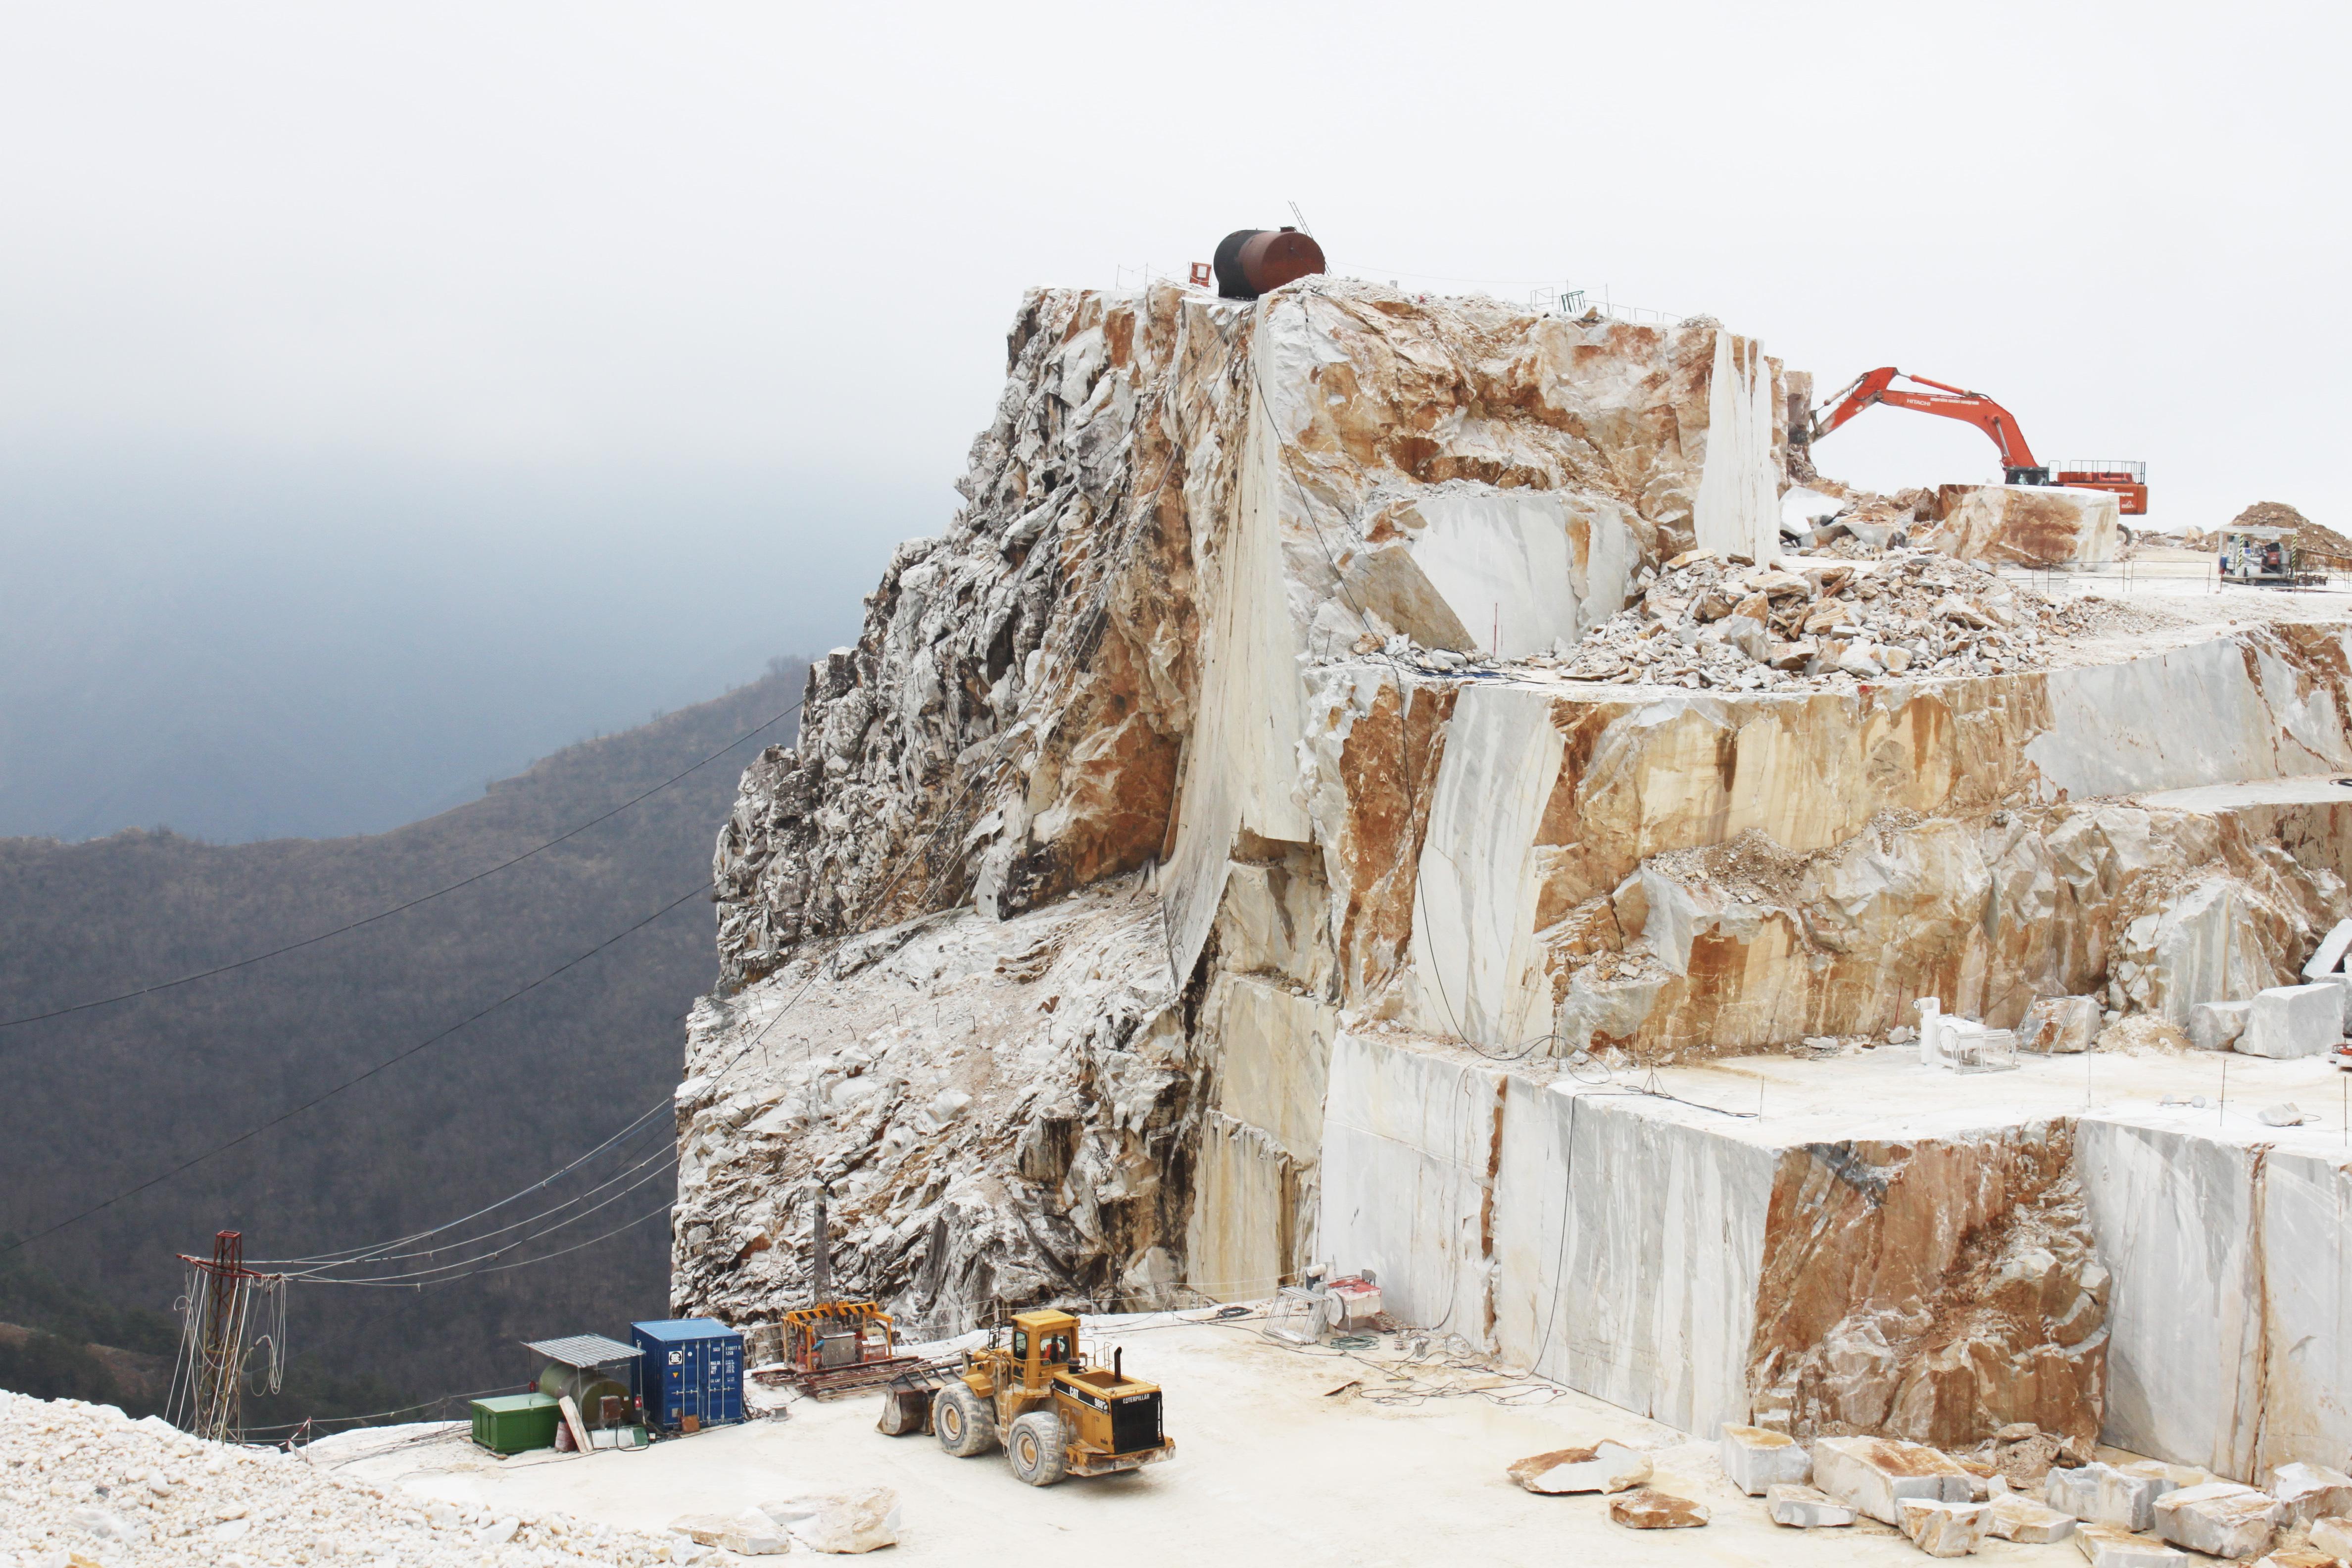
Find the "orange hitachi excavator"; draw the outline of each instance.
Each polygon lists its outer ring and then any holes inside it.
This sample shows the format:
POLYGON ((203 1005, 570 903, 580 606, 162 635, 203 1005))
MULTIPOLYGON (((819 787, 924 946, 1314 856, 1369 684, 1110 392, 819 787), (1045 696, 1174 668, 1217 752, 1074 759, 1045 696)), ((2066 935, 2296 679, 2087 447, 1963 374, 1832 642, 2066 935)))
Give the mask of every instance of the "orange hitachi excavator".
POLYGON ((1808 437, 1816 442, 1874 404, 1885 404, 1962 420, 1977 426, 1992 439, 2001 454, 2005 482, 2013 485, 2057 485, 2109 489, 2118 495, 2120 513, 2141 516, 2147 511, 2147 492, 2145 463, 2105 459, 2062 464, 2056 470, 2037 461, 2013 416, 1987 395, 1907 374, 1889 365, 1866 372, 1812 416, 1808 437), (1921 392, 1892 386, 1898 378, 1935 390, 1921 392))

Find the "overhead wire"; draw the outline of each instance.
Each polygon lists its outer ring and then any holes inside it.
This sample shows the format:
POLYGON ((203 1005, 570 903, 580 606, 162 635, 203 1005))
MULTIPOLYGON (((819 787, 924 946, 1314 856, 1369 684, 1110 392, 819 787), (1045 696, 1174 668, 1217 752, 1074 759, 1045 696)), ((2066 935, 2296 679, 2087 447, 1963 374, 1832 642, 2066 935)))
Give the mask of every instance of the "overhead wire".
POLYGON ((496 865, 353 921, 231 962, 116 994, 34 1014, 0 1020, 0 1030, 45 1021, 155 994, 250 966, 380 922, 479 882, 519 865, 606 821, 668 788, 800 710, 804 698, 675 774, 604 812, 496 865))
POLYGON ((418 1258, 427 1258, 480 1245, 513 1230, 520 1229, 579 1204, 654 1164, 675 1163, 675 1146, 666 1146, 581 1194, 493 1230, 441 1247, 406 1251, 362 1251, 360 1255, 317 1262, 309 1267, 289 1270, 287 1277, 307 1282, 352 1282, 329 1279, 329 1270, 370 1264, 393 1263, 418 1258))
POLYGON ((639 1130, 663 1108, 657 1103, 614 1133, 563 1166, 523 1188, 460 1218, 429 1229, 383 1242, 303 1257, 252 1260, 255 1266, 275 1265, 294 1268, 304 1265, 325 1265, 364 1260, 384 1255, 378 1249, 406 1246, 451 1230, 505 1206, 552 1184, 606 1149, 639 1130))
MULTIPOLYGON (((420 1289, 428 1284, 445 1284, 475 1274, 499 1270, 491 1268, 475 1268, 473 1265, 485 1264, 555 1230, 561 1229, 610 1205, 667 1173, 666 1169, 645 1175, 582 1213, 483 1253, 434 1268, 388 1275, 352 1279, 321 1275, 303 1277, 299 1282, 313 1285, 420 1289)), ((671 1207, 667 1199, 658 1207, 586 1242, 551 1253, 497 1267, 502 1268, 526 1266, 573 1251, 625 1229, 671 1207)))

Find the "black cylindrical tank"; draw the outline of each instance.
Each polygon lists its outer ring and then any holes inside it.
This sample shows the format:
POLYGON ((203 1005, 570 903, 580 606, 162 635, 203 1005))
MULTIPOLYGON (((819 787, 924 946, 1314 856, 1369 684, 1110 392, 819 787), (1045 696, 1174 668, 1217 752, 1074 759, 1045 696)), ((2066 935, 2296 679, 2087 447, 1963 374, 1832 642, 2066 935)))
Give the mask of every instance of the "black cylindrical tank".
POLYGON ((1275 230, 1239 230, 1228 235, 1215 248, 1213 262, 1220 297, 1249 300, 1295 279, 1328 270, 1324 256, 1313 237, 1288 226, 1275 230))

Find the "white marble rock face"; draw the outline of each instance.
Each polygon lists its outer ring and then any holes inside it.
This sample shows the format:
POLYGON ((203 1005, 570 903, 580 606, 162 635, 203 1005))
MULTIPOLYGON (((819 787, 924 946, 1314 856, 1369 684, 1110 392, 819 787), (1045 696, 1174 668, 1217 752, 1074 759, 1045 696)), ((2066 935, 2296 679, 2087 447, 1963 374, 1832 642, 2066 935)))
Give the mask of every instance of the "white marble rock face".
POLYGON ((1718 1447, 1725 1474, 1748 1496, 1762 1495, 1776 1483, 1806 1483, 1811 1476, 1811 1460, 1802 1445, 1787 1435, 1750 1426, 1725 1424, 1718 1447))
POLYGON ((2152 1506, 2155 1531, 2167 1542, 2214 1556, 2243 1559, 2267 1549, 2285 1511, 2285 1506, 2264 1491, 2235 1483, 2221 1481, 2174 1489, 2155 1500, 2152 1506))
POLYGON ((1810 1485, 1781 1483, 1769 1486, 1764 1492, 1768 1515, 1775 1524, 1793 1528, 1807 1529, 1851 1526, 1858 1517, 1857 1510, 1810 1485))

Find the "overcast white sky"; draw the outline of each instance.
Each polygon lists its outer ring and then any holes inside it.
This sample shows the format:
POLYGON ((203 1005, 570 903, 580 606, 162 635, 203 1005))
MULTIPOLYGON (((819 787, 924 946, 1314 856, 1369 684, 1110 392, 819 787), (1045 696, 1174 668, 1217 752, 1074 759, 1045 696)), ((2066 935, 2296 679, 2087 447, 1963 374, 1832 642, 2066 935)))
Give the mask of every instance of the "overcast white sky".
MULTIPOLYGON (((686 695, 687 677, 838 639, 891 541, 942 524, 968 443, 993 405, 1006 327, 1023 288, 1174 270, 1234 227, 1282 222, 1297 201, 1339 270, 1521 299, 1540 281, 1727 322, 1829 386, 1885 362, 1995 395, 2042 454, 2145 458, 2161 524, 2210 523, 2258 499, 2285 500, 2348 531, 2339 436, 2346 423, 2344 7, 2315 5, 121 5, 0 6, 0 610, 58 659, 165 621, 205 643, 222 623, 332 601, 301 634, 348 680, 399 667, 425 637, 506 705, 512 761, 686 695), (482 571, 506 584, 499 599, 404 633, 420 584, 482 571), (234 587, 192 588, 200 563, 238 563, 234 587), (548 669, 509 679, 523 646, 548 669)), ((1825 468, 1885 489, 1993 473, 1992 447, 1966 426, 1879 409, 1821 449, 1825 468)), ((0 683, 0 798, 31 730, 71 722, 53 685, 28 695, 0 683)))

